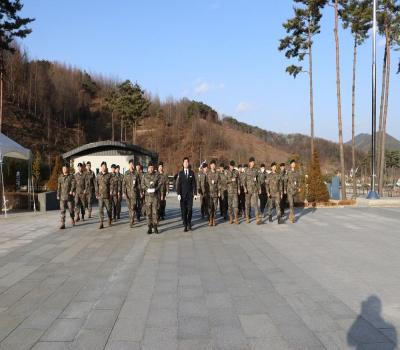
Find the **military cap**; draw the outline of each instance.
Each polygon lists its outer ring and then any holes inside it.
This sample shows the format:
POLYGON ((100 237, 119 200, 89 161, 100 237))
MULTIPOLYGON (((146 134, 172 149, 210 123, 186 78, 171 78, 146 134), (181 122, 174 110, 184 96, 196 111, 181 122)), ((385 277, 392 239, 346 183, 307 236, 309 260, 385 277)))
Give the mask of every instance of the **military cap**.
POLYGON ((161 163, 160 161, 158 165, 160 166, 164 166, 164 164, 161 160, 161 163))
POLYGON ((286 166, 287 165, 283 162, 281 163, 280 164, 281 168, 282 166, 286 166))
POLYGON ((212 164, 216 164, 216 159, 215 161, 214 159, 210 161, 210 166, 212 164))
POLYGON ((226 166, 222 163, 220 163, 219 167, 224 168, 226 166))
POLYGON ((119 169, 120 169, 120 165, 116 165, 116 168, 119 169))
POLYGON ((296 163, 296 160, 292 159, 290 162, 290 164, 295 163, 296 163))
POLYGON ((69 168, 70 166, 70 164, 69 163, 65 163, 64 162, 63 167, 69 168))
POLYGON ((129 164, 134 164, 134 160, 132 159, 130 159, 129 162, 129 164))
POLYGON ((111 166, 112 169, 116 168, 116 166, 117 165, 113 164, 111 166))
POLYGON ((239 168, 243 168, 243 164, 239 164, 238 167, 239 168))
POLYGON ((77 165, 78 167, 82 167, 82 163, 78 163, 77 165))
POLYGON ((255 162, 255 158, 254 157, 250 157, 249 160, 249 162, 255 162))
POLYGON ((106 165, 107 167, 107 163, 104 161, 102 161, 101 166, 106 165))
POLYGON ((91 165, 91 163, 92 162, 88 161, 87 160, 86 165, 91 165))
POLYGON ((207 168, 208 166, 208 165, 205 161, 202 165, 202 168, 207 168))
MULTIPOLYGON (((235 161, 233 160, 231 160, 230 163, 231 166, 235 166, 235 161)), ((240 167, 240 166, 239 165, 239 167, 240 167)))
POLYGON ((264 167, 265 169, 265 164, 263 162, 260 166, 261 168, 264 167))
POLYGON ((276 162, 272 162, 271 164, 271 168, 272 167, 277 165, 276 162))
POLYGON ((246 164, 245 163, 243 167, 245 168, 248 168, 248 165, 246 164))
POLYGON ((152 167, 150 166, 154 167, 154 164, 151 160, 148 164, 148 167, 152 167))

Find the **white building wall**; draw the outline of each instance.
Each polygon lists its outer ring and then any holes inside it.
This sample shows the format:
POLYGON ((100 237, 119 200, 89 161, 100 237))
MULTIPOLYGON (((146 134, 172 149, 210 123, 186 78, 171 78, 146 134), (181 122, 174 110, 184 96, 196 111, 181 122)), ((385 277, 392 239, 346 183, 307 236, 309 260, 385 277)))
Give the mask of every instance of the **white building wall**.
POLYGON ((76 172, 77 170, 77 164, 80 163, 90 161, 91 163, 91 168, 96 174, 100 170, 101 162, 105 161, 110 172, 111 170, 111 165, 114 164, 119 165, 121 169, 121 173, 125 173, 129 167, 129 160, 133 158, 135 162, 138 161, 147 169, 147 164, 150 160, 150 157, 144 156, 122 155, 89 155, 91 154, 83 156, 77 157, 72 159, 73 161, 73 165, 76 172))

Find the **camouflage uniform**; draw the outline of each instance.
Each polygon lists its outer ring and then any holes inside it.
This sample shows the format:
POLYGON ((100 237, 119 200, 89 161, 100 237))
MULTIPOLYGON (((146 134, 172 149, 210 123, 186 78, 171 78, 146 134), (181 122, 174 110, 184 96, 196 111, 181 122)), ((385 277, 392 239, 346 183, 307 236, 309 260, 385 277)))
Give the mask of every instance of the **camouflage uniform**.
POLYGON ((160 184, 159 175, 154 172, 152 173, 147 173, 143 176, 141 186, 142 190, 145 194, 145 199, 146 211, 148 226, 156 229, 158 224, 158 216, 157 218, 159 192, 160 188, 160 184))
POLYGON ((168 191, 169 180, 167 175, 164 172, 163 174, 159 174, 160 187, 159 194, 159 203, 158 216, 159 220, 165 218, 166 198, 168 191))
POLYGON ((272 209, 275 205, 275 207, 277 214, 278 222, 280 222, 281 216, 280 203, 282 191, 282 180, 280 174, 271 172, 268 176, 266 181, 267 187, 267 192, 269 197, 268 210, 269 220, 272 221, 272 209))
POLYGON ((238 205, 239 215, 242 215, 244 218, 246 210, 245 209, 246 195, 244 190, 246 174, 245 172, 240 172, 239 175, 240 192, 239 197, 239 201, 238 205))
POLYGON ((209 204, 209 193, 210 195, 207 174, 203 172, 200 172, 198 176, 198 184, 197 188, 200 195, 201 207, 201 211, 202 217, 206 217, 209 218, 209 214, 208 210, 209 204))
POLYGON ((85 211, 85 206, 87 189, 88 185, 87 178, 86 174, 82 172, 78 172, 74 175, 75 179, 76 186, 75 197, 75 213, 76 221, 80 220, 79 214, 81 210, 82 213, 82 219, 84 219, 85 211))
POLYGON ((284 216, 287 198, 287 171, 285 170, 282 172, 280 172, 281 182, 282 190, 282 194, 280 202, 280 205, 281 215, 284 216))
POLYGON ((227 219, 228 205, 228 180, 225 169, 224 171, 223 171, 219 173, 220 181, 220 195, 219 199, 220 207, 220 214, 224 219, 225 220, 227 219))
POLYGON ((245 174, 245 181, 244 186, 246 190, 246 222, 249 223, 250 221, 250 216, 251 208, 254 208, 256 218, 258 225, 260 222, 258 202, 259 189, 258 174, 258 169, 254 168, 248 168, 245 174))
POLYGON ((122 196, 122 188, 124 176, 120 173, 117 173, 116 175, 118 178, 119 184, 119 194, 117 204, 117 219, 120 219, 121 212, 122 196))
POLYGON ((266 171, 262 172, 260 170, 258 177, 261 193, 259 194, 260 204, 260 215, 263 216, 264 214, 265 208, 267 204, 268 200, 266 188, 266 181, 267 175, 268 175, 266 171))
POLYGON ((136 212, 138 222, 143 214, 143 205, 145 197, 144 196, 142 192, 142 188, 141 186, 143 179, 143 173, 141 172, 137 172, 137 177, 139 181, 139 185, 136 198, 136 212))
POLYGON ((64 175, 63 174, 59 176, 58 180, 57 193, 57 197, 60 201, 61 219, 61 224, 63 228, 65 224, 66 208, 68 207, 72 223, 74 225, 74 198, 71 193, 75 192, 75 179, 72 174, 64 175))
POLYGON ((240 179, 239 178, 239 172, 235 169, 231 170, 227 170, 226 174, 227 178, 228 205, 228 208, 230 223, 233 223, 233 217, 236 224, 238 224, 238 195, 240 179))
POLYGON ((112 221, 111 211, 110 194, 111 189, 110 187, 112 174, 108 172, 104 173, 100 172, 96 177, 95 186, 96 196, 98 199, 99 210, 99 214, 101 225, 101 229, 103 224, 104 218, 104 206, 106 209, 109 220, 110 225, 112 221))
POLYGON ((122 192, 122 183, 118 174, 116 173, 111 173, 110 185, 111 201, 112 217, 115 221, 116 220, 118 216, 118 206, 120 201, 120 197, 122 192))
POLYGON ((290 214, 289 213, 289 218, 293 223, 295 219, 294 206, 294 199, 296 195, 299 191, 300 185, 300 175, 298 171, 297 170, 291 171, 293 170, 289 170, 286 175, 286 186, 288 199, 290 214))
POLYGON ((87 180, 87 186, 86 199, 85 206, 88 210, 88 215, 91 219, 92 209, 93 194, 95 191, 95 184, 96 178, 95 173, 91 170, 85 172, 87 180))
POLYGON ((220 174, 216 171, 214 171, 214 172, 210 170, 207 174, 207 181, 209 188, 209 225, 211 226, 215 226, 216 224, 215 219, 216 221, 216 216, 218 205, 218 200, 220 193, 220 174))
POLYGON ((138 177, 138 173, 135 171, 131 171, 129 170, 125 173, 123 181, 122 192, 126 197, 128 208, 129 215, 130 219, 130 223, 131 227, 133 226, 137 208, 136 205, 137 196, 140 191, 140 181, 138 177))

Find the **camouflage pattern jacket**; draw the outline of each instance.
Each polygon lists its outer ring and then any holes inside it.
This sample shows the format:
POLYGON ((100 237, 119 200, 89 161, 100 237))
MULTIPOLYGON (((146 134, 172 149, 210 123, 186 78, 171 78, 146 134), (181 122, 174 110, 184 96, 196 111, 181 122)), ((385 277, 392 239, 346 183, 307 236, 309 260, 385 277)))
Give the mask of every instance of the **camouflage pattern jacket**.
POLYGON ((209 171, 206 176, 207 176, 207 181, 209 188, 209 194, 212 198, 216 198, 219 197, 220 191, 220 175, 219 173, 215 171, 216 172, 209 171))
POLYGON ((96 178, 95 173, 91 170, 85 172, 87 184, 87 193, 93 193, 95 189, 95 184, 96 178))
POLYGON ((71 192, 75 192, 76 182, 75 184, 75 179, 74 175, 70 174, 66 175, 61 174, 58 179, 57 194, 57 198, 59 198, 59 200, 63 201, 71 199, 71 192))
POLYGON ((158 193, 160 189, 161 184, 159 179, 159 175, 157 173, 153 172, 154 173, 146 173, 142 178, 141 188, 145 195, 146 200, 149 198, 153 198, 158 196, 158 193))
POLYGON ((220 190, 221 194, 227 191, 228 191, 228 179, 227 174, 225 169, 224 171, 219 173, 220 183, 220 190))
POLYGON ((119 177, 120 176, 115 173, 110 173, 111 176, 110 181, 110 193, 113 195, 117 195, 121 193, 122 191, 122 184, 119 177))
POLYGON ((255 168, 248 168, 246 172, 245 171, 245 176, 244 181, 245 179, 244 186, 245 188, 249 194, 257 194, 259 193, 259 189, 258 174, 258 170, 255 168))
POLYGON ((135 171, 131 172, 129 169, 125 174, 124 176, 122 188, 122 193, 126 195, 126 197, 131 199, 136 197, 140 191, 139 186, 140 188, 140 181, 138 177, 138 173, 135 171))
POLYGON ((165 197, 168 191, 169 180, 168 176, 164 173, 160 174, 159 172, 158 176, 159 176, 160 185, 160 189, 159 191, 161 196, 165 199, 165 197))
POLYGON ((263 172, 259 171, 258 176, 258 180, 261 192, 261 194, 265 194, 267 193, 266 186, 266 180, 268 175, 266 171, 263 172))
POLYGON ((280 174, 271 172, 267 177, 266 183, 267 191, 268 195, 272 197, 279 197, 282 192, 282 180, 280 174))
POLYGON ((298 171, 297 170, 291 171, 293 170, 289 170, 286 175, 286 183, 287 193, 292 194, 292 195, 298 193, 298 191, 300 187, 300 175, 298 171))
POLYGON ((198 191, 200 195, 205 196, 209 196, 210 190, 208 182, 207 174, 203 172, 202 172, 198 174, 198 191))
POLYGON ((76 187, 76 191, 75 191, 78 195, 82 195, 87 193, 88 183, 88 179, 85 173, 79 172, 78 172, 74 175, 75 179, 76 187))
POLYGON ((110 197, 110 192, 111 188, 110 187, 112 174, 108 172, 103 173, 101 172, 97 175, 96 179, 95 184, 96 197, 104 199, 109 199, 110 197))
POLYGON ((227 173, 227 184, 228 194, 234 195, 236 194, 237 196, 240 184, 240 176, 239 172, 235 169, 231 170, 227 170, 226 175, 227 173))

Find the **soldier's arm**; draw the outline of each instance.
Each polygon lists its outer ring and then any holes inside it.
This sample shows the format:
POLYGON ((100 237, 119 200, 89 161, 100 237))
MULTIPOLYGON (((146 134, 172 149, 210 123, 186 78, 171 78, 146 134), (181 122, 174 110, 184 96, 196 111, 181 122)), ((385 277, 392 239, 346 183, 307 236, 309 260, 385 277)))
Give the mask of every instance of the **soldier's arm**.
POLYGON ((125 195, 126 193, 126 177, 124 174, 122 182, 122 195, 125 195))
POLYGON ((193 181, 193 195, 196 196, 197 196, 197 182, 193 171, 193 178, 195 178, 191 181, 193 181))
POLYGON ((57 199, 60 199, 61 191, 61 183, 60 178, 58 178, 57 191, 57 199))
POLYGON ((95 194, 97 198, 99 195, 99 187, 98 182, 98 178, 97 176, 94 180, 95 190, 95 194))
POLYGON ((71 187, 71 191, 73 195, 76 191, 76 181, 74 176, 72 179, 71 187))

